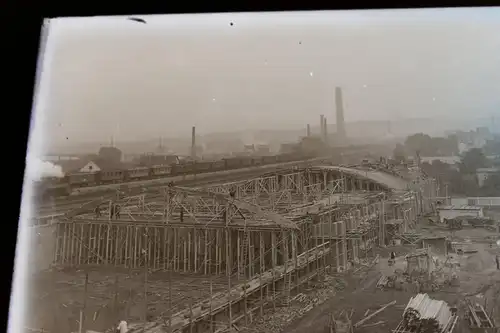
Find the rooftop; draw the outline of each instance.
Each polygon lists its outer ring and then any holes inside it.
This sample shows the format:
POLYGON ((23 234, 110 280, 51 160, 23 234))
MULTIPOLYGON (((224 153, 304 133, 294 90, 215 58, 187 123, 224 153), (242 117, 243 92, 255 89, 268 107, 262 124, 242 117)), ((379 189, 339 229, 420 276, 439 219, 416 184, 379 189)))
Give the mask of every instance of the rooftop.
POLYGON ((447 206, 444 206, 438 207, 438 210, 481 210, 482 208, 483 207, 475 206, 464 205, 460 206, 451 205, 447 206))
POLYGON ((500 168, 496 168, 492 167, 494 168, 478 168, 476 172, 479 173, 492 173, 499 172, 500 170, 500 168))

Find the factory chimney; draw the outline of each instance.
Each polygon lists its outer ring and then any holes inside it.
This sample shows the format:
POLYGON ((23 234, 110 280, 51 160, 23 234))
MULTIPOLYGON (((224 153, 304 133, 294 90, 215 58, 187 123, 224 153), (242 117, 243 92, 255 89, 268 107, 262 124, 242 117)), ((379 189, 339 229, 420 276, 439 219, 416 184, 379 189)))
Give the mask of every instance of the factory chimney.
POLYGON ((191 158, 196 159, 196 135, 195 126, 193 126, 192 129, 192 134, 191 151, 191 158))
POLYGON ((308 137, 312 136, 311 135, 310 124, 307 124, 306 131, 307 138, 308 137))
POLYGON ((324 121, 323 128, 323 139, 325 143, 328 141, 328 137, 327 124, 327 119, 325 116, 323 120, 324 121))
POLYGON ((320 136, 323 140, 324 136, 324 115, 320 115, 320 136))
POLYGON ((345 144, 346 138, 346 134, 344 118, 343 102, 342 97, 342 91, 340 87, 336 87, 335 91, 336 113, 337 135, 338 140, 341 144, 345 144))

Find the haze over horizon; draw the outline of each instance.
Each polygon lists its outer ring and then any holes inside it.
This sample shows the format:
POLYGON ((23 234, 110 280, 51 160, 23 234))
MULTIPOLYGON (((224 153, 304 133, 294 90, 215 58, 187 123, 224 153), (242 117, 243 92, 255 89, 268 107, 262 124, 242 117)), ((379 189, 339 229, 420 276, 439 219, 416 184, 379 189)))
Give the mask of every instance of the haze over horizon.
POLYGON ((51 20, 42 81, 48 91, 38 105, 36 126, 42 126, 47 145, 67 141, 108 141, 112 134, 116 139, 129 141, 181 135, 185 136, 194 124, 200 133, 266 129, 294 129, 317 124, 319 114, 325 114, 331 124, 335 122, 334 88, 343 87, 346 121, 447 117, 489 117, 500 109, 500 63, 496 59, 500 51, 500 8, 482 8, 317 12, 220 14, 145 16, 145 25, 121 17, 81 18, 64 18, 51 20))

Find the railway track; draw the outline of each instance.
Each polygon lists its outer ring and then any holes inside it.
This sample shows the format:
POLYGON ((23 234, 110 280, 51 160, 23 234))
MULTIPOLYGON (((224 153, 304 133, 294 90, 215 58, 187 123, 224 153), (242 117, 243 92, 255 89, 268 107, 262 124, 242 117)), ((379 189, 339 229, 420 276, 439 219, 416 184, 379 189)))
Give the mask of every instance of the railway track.
MULTIPOLYGON (((49 219, 64 215, 65 213, 78 208, 87 203, 96 199, 101 196, 115 192, 117 188, 125 184, 115 184, 119 186, 115 186, 108 189, 104 189, 99 192, 87 193, 82 197, 78 196, 68 197, 50 202, 52 203, 35 205, 35 219, 49 219)), ((252 172, 248 172, 203 179, 199 180, 195 179, 191 179, 183 181, 176 182, 176 185, 189 186, 196 186, 196 187, 212 185, 223 183, 241 181, 249 179, 253 177, 258 177, 260 173, 252 172)), ((147 186, 148 189, 152 189, 166 186, 171 178, 167 178, 150 185, 144 184, 141 186, 147 186)), ((265 172, 261 170, 260 174, 270 172, 268 168, 265 172)), ((134 186, 139 188, 139 184, 134 186)))

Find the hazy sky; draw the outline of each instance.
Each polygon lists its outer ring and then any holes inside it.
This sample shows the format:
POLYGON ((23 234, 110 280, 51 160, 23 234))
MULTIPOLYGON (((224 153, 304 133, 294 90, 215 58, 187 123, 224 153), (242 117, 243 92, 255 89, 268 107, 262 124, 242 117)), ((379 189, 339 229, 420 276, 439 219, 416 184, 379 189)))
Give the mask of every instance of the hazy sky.
POLYGON ((500 111, 500 8, 478 9, 450 9, 289 13, 187 15, 145 17, 146 25, 127 20, 122 17, 57 19, 52 21, 46 52, 42 83, 47 91, 38 106, 38 112, 45 112, 37 121, 52 140, 91 141, 108 140, 113 133, 118 140, 133 140, 175 135, 190 135, 190 126, 196 125, 199 133, 228 130, 267 128, 296 128, 319 124, 319 114, 326 114, 330 123, 335 123, 334 86, 343 87, 347 121, 367 119, 386 119, 396 117, 422 117, 471 113, 475 116, 489 116, 500 111))

